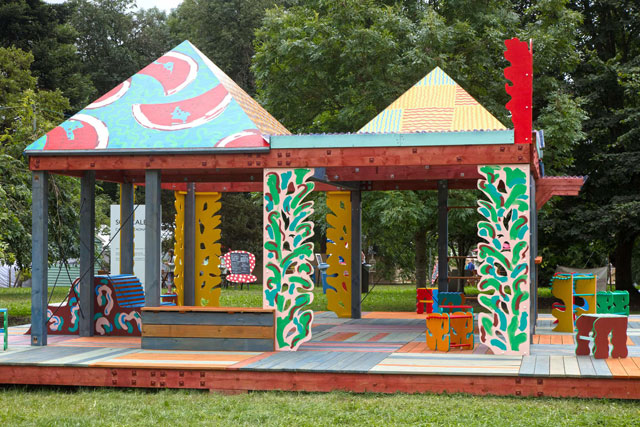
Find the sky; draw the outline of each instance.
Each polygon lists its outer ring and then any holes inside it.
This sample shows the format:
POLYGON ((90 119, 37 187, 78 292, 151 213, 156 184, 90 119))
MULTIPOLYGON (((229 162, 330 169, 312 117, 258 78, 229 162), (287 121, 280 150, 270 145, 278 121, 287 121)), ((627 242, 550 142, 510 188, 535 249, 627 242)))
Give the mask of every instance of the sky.
MULTIPOLYGON (((176 8, 184 0, 136 0, 136 3, 139 9, 146 9, 154 7, 168 12, 172 9, 176 8)), ((46 3, 64 3, 66 0, 45 0, 46 3)))

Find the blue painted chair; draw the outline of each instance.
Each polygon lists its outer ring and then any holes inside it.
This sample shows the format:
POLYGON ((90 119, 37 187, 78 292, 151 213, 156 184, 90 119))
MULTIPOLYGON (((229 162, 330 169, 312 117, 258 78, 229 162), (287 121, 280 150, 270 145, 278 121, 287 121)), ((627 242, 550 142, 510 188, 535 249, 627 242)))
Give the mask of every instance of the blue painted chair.
POLYGON ((334 290, 327 282, 327 270, 329 267, 328 263, 323 262, 321 254, 315 254, 317 265, 312 275, 312 279, 316 284, 319 279, 322 284, 323 293, 326 294, 327 289, 330 288, 334 290), (316 275, 319 273, 319 276, 316 275))
POLYGON ((3 328, 0 328, 0 333, 3 333, 4 337, 4 351, 6 351, 8 347, 8 309, 4 308, 0 308, 0 313, 3 313, 3 328))

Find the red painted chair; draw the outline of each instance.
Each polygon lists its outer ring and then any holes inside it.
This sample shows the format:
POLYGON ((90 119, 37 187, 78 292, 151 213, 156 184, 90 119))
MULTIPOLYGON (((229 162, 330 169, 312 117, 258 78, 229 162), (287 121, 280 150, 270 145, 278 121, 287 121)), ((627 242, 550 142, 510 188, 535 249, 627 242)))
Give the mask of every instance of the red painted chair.
POLYGON ((612 348, 610 357, 615 358, 625 358, 628 356, 627 341, 627 332, 628 320, 627 316, 611 314, 584 314, 576 319, 576 355, 589 355, 593 352, 595 359, 605 359, 609 357, 609 336, 611 336, 611 342, 612 348), (589 346, 593 342, 593 351, 589 346))
POLYGON ((227 281, 233 283, 240 283, 242 290, 242 285, 246 283, 248 285, 257 281, 257 277, 251 273, 255 267, 255 256, 249 252, 236 250, 237 251, 231 251, 224 255, 224 262, 228 270, 226 278, 227 281))

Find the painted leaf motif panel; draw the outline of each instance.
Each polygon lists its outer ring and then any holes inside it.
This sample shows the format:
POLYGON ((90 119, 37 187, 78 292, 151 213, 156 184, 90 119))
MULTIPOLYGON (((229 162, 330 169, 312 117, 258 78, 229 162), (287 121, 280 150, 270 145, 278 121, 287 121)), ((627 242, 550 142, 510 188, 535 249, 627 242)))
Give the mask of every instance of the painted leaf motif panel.
POLYGON ((496 354, 529 354, 530 290, 530 267, 529 263, 530 239, 530 206, 529 171, 527 166, 491 166, 485 165, 477 167, 481 176, 477 184, 486 199, 478 201, 478 211, 484 219, 478 222, 478 234, 482 241, 478 246, 480 280, 478 284, 479 293, 478 302, 490 312, 479 313, 479 325, 480 341, 491 349, 496 354))
POLYGON ((313 224, 308 218, 313 212, 313 201, 305 199, 313 192, 314 184, 309 179, 313 173, 313 169, 264 169, 264 244, 263 307, 276 309, 276 350, 296 350, 302 343, 311 339, 311 327, 313 319, 313 311, 307 308, 313 301, 312 261, 314 246, 309 240, 314 235, 313 224))

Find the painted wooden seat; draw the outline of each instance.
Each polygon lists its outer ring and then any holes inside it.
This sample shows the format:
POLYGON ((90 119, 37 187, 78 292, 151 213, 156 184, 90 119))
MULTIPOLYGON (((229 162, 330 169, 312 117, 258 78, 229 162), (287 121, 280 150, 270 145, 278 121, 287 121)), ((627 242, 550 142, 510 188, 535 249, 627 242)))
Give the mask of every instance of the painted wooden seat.
POLYGON ((452 348, 473 349, 474 345, 473 326, 473 312, 463 312, 461 313, 431 313, 427 314, 426 323, 427 328, 426 333, 426 343, 431 350, 447 352, 452 348))
MULTIPOLYGON (((133 275, 120 274, 122 275, 95 275, 94 280, 94 296, 93 300, 94 310, 94 334, 101 335, 141 336, 141 319, 140 310, 145 304, 144 289, 139 279, 133 275)), ((75 335, 79 333, 80 314, 79 303, 79 278, 73 282, 64 304, 52 304, 47 307, 47 329, 49 334, 75 335)), ((162 301, 161 306, 176 305, 172 301, 162 301)))
POLYGON ((4 327, 0 328, 0 333, 2 333, 4 337, 4 341, 3 350, 6 351, 8 347, 8 309, 4 308, 0 308, 0 313, 4 314, 3 315, 3 326, 4 327))
POLYGON ((438 303, 437 310, 433 310, 440 313, 446 313, 463 312, 472 311, 472 307, 465 304, 466 300, 466 296, 461 292, 439 292, 437 295, 438 303))
POLYGON ((247 284, 257 282, 257 277, 251 273, 255 267, 255 257, 251 252, 237 250, 235 251, 231 251, 224 255, 224 262, 229 271, 226 278, 230 283, 240 283, 242 288, 242 284, 247 284))
POLYGON ((627 335, 628 317, 623 315, 609 314, 584 314, 576 319, 576 355, 590 355, 592 351, 595 358, 600 359, 606 359, 609 355, 609 337, 611 334, 611 342, 612 348, 610 356, 613 358, 626 358, 628 354, 627 343, 627 335), (593 350, 590 349, 590 343, 593 343, 593 350))
POLYGON ((438 305, 438 288, 417 288, 416 297, 416 313, 418 314, 439 312, 438 305))

